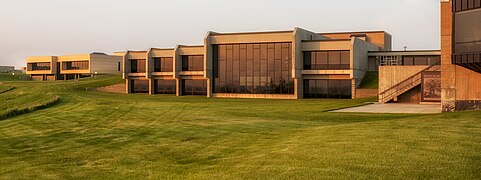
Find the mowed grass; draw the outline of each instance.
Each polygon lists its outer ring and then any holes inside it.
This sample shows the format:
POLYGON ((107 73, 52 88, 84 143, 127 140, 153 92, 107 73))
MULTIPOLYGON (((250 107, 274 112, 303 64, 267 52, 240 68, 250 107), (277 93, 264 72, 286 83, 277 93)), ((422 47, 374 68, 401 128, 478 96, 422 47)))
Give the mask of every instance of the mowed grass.
POLYGON ((93 91, 93 88, 122 82, 119 77, 107 76, 75 81, 38 83, 34 82, 11 82, 6 85, 17 87, 11 93, 30 90, 43 90, 61 97, 60 102, 52 107, 0 121, 0 179, 7 179, 221 179, 299 179, 354 178, 371 179, 376 178, 401 179, 481 179, 481 112, 477 111, 431 115, 344 114, 325 112, 331 109, 358 105, 373 99, 343 100, 263 100, 241 99, 210 99, 202 97, 183 97, 116 94, 93 91))

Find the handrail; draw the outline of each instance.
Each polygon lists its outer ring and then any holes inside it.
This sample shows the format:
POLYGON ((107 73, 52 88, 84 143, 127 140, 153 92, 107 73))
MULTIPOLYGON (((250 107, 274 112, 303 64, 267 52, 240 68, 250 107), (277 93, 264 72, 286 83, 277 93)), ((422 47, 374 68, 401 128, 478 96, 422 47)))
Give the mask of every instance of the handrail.
POLYGON ((427 67, 428 68, 423 69, 415 74, 398 83, 394 85, 390 88, 389 88, 386 90, 380 93, 381 94, 385 93, 390 90, 393 89, 394 89, 394 87, 399 85, 403 83, 403 82, 408 80, 409 79, 410 79, 423 72, 435 66, 439 66, 437 64, 433 64, 427 67))
POLYGON ((436 67, 438 68, 434 70, 436 70, 440 68, 440 66, 435 63, 433 63, 433 64, 422 70, 409 77, 398 83, 378 94, 382 97, 379 99, 383 101, 381 102, 386 102, 385 99, 388 99, 393 98, 392 95, 397 93, 401 90, 399 89, 404 89, 409 86, 410 86, 414 85, 412 84, 419 81, 423 78, 419 76, 421 75, 421 73, 426 71, 434 67, 436 67), (387 95, 385 94, 387 93, 394 90, 394 91, 387 95), (401 87, 400 86, 404 84, 407 84, 401 87))

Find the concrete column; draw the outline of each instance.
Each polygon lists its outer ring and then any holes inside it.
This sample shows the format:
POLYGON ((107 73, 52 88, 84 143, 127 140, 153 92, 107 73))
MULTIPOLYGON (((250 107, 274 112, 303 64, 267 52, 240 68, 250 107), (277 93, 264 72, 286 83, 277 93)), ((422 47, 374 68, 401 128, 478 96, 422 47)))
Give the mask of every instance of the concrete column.
POLYGON ((131 90, 130 85, 131 87, 130 79, 126 78, 125 81, 126 79, 126 93, 129 94, 131 93, 131 90))
POLYGON ((302 79, 298 78, 295 78, 294 81, 294 91, 295 99, 303 99, 303 83, 302 79))
POLYGON ((352 79, 352 99, 355 99, 356 97, 356 79, 352 79))
POLYGON ((213 89, 212 85, 212 81, 209 77, 209 79, 207 79, 207 96, 208 98, 212 97, 212 89, 213 89))
POLYGON ((154 84, 154 79, 149 79, 149 95, 151 95, 155 94, 154 90, 155 92, 154 86, 155 82, 154 84))
POLYGON ((178 78, 176 80, 176 96, 182 96, 182 79, 178 78))

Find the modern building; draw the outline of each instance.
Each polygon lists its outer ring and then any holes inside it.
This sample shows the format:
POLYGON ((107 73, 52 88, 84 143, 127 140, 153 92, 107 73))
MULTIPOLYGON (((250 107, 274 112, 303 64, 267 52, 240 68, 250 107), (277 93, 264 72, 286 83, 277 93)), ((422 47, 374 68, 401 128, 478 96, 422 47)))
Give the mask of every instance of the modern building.
POLYGON ((230 33, 207 32, 204 41, 204 45, 194 46, 186 46, 180 45, 171 49, 159 49, 153 48, 146 51, 130 51, 114 53, 118 56, 123 56, 123 77, 127 82, 127 93, 171 94, 180 95, 201 95, 209 97, 252 98, 296 99, 305 98, 353 98, 358 87, 368 69, 368 52, 373 51, 391 51, 391 35, 383 31, 366 32, 320 33, 312 32, 299 28, 289 31, 230 33))
POLYGON ((27 57, 27 69, 26 73, 31 76, 32 80, 45 81, 64 80, 77 79, 82 77, 91 76, 98 74, 120 74, 122 69, 122 57, 109 55, 102 53, 91 53, 91 54, 55 56, 27 57))
POLYGON ((380 103, 398 102, 399 103, 433 103, 440 104, 441 100, 441 84, 440 80, 441 70, 440 58, 441 52, 438 50, 431 50, 427 51, 385 51, 371 52, 368 54, 369 58, 369 71, 378 71, 379 75, 379 85, 378 94, 380 103))
POLYGON ((171 94, 176 96, 191 95, 231 98, 261 98, 284 99, 319 98, 348 98, 363 97, 364 92, 378 93, 380 103, 433 103, 442 105, 443 111, 455 111, 481 109, 481 0, 441 0, 441 50, 391 51, 392 38, 389 33, 382 31, 327 33, 318 33, 298 28, 286 31, 227 33, 208 32, 204 38, 204 44, 196 46, 179 45, 174 48, 163 49, 153 48, 143 51, 132 51, 118 52, 113 56, 98 54, 67 56, 32 57, 28 59, 27 73, 35 79, 42 80, 69 79, 85 75, 123 72, 122 76, 126 81, 126 93, 171 94), (379 89, 360 89, 360 84, 368 72, 379 74, 379 89))
POLYGON ((456 111, 481 109, 481 0, 442 0, 441 5, 441 59, 442 69, 441 73, 442 95, 442 105, 443 111, 456 111))
POLYGON ((4 73, 13 72, 15 68, 13 67, 15 66, 0 66, 0 73, 4 73))

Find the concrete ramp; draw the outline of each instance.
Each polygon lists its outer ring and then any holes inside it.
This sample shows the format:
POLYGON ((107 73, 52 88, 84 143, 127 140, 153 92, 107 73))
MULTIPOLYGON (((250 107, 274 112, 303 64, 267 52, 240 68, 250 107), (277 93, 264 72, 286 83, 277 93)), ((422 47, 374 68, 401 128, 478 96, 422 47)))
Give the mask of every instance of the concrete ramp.
POLYGON ((109 86, 98 88, 95 90, 104 92, 119 93, 126 93, 126 85, 124 84, 117 84, 115 85, 109 86))
POLYGON ((333 112, 338 112, 361 113, 385 113, 390 114, 388 113, 397 114, 435 114, 440 113, 442 112, 441 105, 439 104, 412 104, 390 103, 382 104, 378 103, 377 103, 372 104, 358 107, 342 109, 340 110, 330 111, 333 112))

